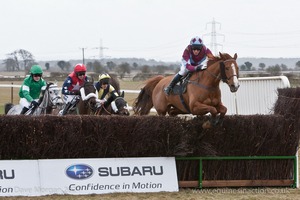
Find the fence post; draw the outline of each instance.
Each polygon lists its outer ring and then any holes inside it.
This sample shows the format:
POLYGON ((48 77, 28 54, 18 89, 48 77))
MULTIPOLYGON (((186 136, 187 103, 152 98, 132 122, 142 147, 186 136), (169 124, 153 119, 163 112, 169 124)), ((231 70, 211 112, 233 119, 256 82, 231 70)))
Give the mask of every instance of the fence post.
POLYGON ((11 103, 13 103, 13 82, 10 84, 12 84, 11 91, 11 103))

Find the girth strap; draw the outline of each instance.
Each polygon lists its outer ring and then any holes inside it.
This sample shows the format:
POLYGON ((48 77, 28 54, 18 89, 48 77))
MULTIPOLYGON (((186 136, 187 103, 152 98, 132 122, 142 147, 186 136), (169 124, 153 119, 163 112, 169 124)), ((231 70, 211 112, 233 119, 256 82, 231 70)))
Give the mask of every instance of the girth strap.
POLYGON ((182 94, 180 94, 180 100, 183 105, 188 112, 189 113, 191 113, 189 108, 186 104, 185 102, 182 94))

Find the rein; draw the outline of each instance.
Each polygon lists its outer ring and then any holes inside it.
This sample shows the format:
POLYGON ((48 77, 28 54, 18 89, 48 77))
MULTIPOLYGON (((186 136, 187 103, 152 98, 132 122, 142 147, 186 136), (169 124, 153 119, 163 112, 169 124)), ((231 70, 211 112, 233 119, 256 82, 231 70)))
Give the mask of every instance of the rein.
MULTIPOLYGON (((221 80, 226 83, 228 83, 228 79, 229 80, 233 77, 238 75, 233 75, 229 77, 226 76, 225 69, 225 63, 228 62, 235 62, 235 59, 227 59, 229 60, 222 61, 219 63, 220 73, 216 75, 209 70, 209 66, 206 70, 203 71, 205 72, 209 73, 208 74, 216 79, 221 80), (221 73, 221 77, 220 76, 221 73)), ((198 86, 207 90, 214 90, 218 88, 219 87, 211 86, 207 86, 200 83, 199 84, 200 74, 198 71, 198 77, 194 80, 188 80, 187 82, 194 85, 198 86)))
POLYGON ((100 108, 99 107, 95 113, 95 115, 100 115, 102 110, 104 110, 107 114, 112 115, 112 113, 107 110, 104 105, 103 103, 100 108))
MULTIPOLYGON (((194 85, 198 86, 207 90, 214 90, 218 88, 214 86, 207 86, 203 84, 199 83, 200 75, 199 71, 198 73, 198 75, 197 79, 193 80, 188 80, 187 82, 194 85)), ((215 77, 215 78, 219 78, 218 77, 206 70, 204 71, 206 71, 211 75, 215 77)))

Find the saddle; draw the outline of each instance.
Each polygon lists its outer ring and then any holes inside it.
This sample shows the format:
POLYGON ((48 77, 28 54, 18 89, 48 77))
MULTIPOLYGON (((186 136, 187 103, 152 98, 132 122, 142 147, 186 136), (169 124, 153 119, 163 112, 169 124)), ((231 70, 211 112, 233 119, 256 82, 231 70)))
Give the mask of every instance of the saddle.
POLYGON ((187 76, 182 77, 178 83, 173 87, 172 92, 175 95, 181 95, 185 93, 187 89, 187 85, 189 80, 192 75, 192 74, 193 73, 189 72, 185 75, 187 76))

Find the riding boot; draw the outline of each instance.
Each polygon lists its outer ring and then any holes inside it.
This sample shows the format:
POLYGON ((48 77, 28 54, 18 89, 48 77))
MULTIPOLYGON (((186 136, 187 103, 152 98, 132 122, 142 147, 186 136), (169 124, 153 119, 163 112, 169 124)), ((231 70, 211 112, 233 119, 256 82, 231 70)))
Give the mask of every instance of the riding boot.
POLYGON ((179 82, 182 77, 183 76, 177 73, 172 80, 169 85, 170 86, 167 86, 164 90, 164 92, 167 94, 165 95, 169 95, 173 88, 176 84, 178 82, 179 82))
POLYGON ((68 102, 65 106, 63 110, 61 115, 66 115, 68 111, 72 105, 71 102, 68 102))
POLYGON ((24 107, 23 108, 20 114, 24 115, 29 109, 30 108, 24 107))

